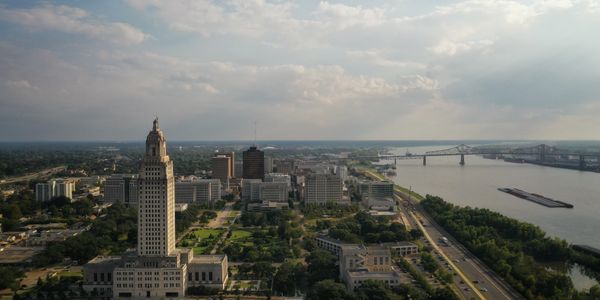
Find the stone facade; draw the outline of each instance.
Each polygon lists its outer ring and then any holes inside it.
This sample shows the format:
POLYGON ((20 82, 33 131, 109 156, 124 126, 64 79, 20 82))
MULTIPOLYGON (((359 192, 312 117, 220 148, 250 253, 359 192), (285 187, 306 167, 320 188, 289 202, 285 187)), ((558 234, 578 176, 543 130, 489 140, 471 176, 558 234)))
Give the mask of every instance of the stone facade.
POLYGON ((195 258, 191 249, 175 249, 175 183, 173 173, 173 164, 166 151, 166 140, 158 125, 158 120, 155 120, 146 141, 146 153, 141 166, 138 182, 139 189, 138 208, 138 242, 136 250, 128 252, 120 257, 97 257, 84 266, 84 289, 94 294, 117 298, 182 298, 185 294, 187 287, 201 284, 223 288, 227 280, 227 256, 202 255, 195 258), (209 274, 204 276, 196 281, 196 274, 209 274))

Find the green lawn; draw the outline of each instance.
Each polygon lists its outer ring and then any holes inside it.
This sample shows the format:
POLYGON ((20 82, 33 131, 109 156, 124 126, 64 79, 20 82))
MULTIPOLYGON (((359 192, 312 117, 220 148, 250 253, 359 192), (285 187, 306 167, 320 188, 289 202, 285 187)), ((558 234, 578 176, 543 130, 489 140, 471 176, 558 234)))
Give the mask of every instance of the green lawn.
POLYGON ((83 273, 82 272, 70 271, 61 271, 58 275, 61 277, 83 277, 83 273))
POLYGON ((200 229, 193 231, 194 235, 198 238, 205 239, 210 237, 211 235, 215 238, 221 235, 224 231, 223 229, 214 229, 202 228, 204 229, 200 229))
POLYGON ((211 249, 225 231, 224 229, 215 229, 201 228, 203 229, 198 229, 190 234, 195 238, 190 238, 189 239, 187 235, 177 246, 182 247, 192 247, 195 254, 204 254, 203 252, 211 249))
POLYGON ((242 230, 233 230, 230 239, 233 240, 240 240, 245 239, 251 237, 252 233, 250 231, 242 230))
POLYGON ((196 255, 209 254, 207 253, 209 249, 207 248, 209 247, 194 247, 193 250, 194 254, 196 255))

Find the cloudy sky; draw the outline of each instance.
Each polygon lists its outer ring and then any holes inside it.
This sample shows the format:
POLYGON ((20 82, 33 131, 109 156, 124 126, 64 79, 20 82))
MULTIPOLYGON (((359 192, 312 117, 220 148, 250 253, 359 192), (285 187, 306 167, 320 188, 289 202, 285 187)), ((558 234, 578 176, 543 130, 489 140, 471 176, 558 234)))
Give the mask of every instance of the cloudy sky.
POLYGON ((0 2, 0 127, 0 141, 27 140, 142 140, 157 113, 170 140, 208 140, 253 139, 253 121, 258 121, 258 139, 598 139, 600 135, 600 0, 495 1, 491 0, 447 1, 416 0, 324 1, 302 0, 164 0, 46 1, 9 0, 0 2))

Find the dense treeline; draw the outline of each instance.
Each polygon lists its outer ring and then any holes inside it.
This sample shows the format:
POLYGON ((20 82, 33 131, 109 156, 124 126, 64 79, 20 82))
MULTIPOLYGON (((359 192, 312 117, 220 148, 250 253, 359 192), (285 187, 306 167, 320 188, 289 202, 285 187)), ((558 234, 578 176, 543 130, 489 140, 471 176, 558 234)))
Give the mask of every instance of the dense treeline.
POLYGON ((446 202, 438 197, 427 195, 421 204, 438 223, 528 299, 597 299, 592 297, 591 292, 587 294, 576 291, 570 278, 564 273, 550 270, 539 263, 543 262, 558 261, 562 262, 581 257, 573 251, 565 241, 555 238, 546 237, 545 233, 537 226, 512 219, 490 210, 456 206, 446 202))
MULTIPOLYGON (((3 231, 11 231, 15 230, 21 226, 19 219, 25 216, 30 216, 36 214, 41 208, 41 204, 35 200, 34 195, 30 190, 25 189, 11 195, 5 199, 0 199, 5 201, 0 201, 0 212, 3 216, 0 220, 3 231)), ((0 198, 4 197, 0 194, 0 198)))
POLYGON ((392 242, 413 240, 421 236, 421 232, 417 230, 407 231, 403 224, 395 222, 390 222, 390 218, 376 218, 363 211, 356 214, 350 218, 346 218, 334 225, 328 222, 317 222, 318 229, 329 229, 329 235, 334 238, 351 243, 359 243, 363 242, 368 243, 392 242))
POLYGON ((329 202, 321 205, 313 204, 305 204, 301 209, 301 211, 307 219, 326 217, 342 218, 357 212, 359 211, 358 205, 346 205, 340 204, 333 202, 329 202))
POLYGON ((116 203, 107 209, 106 215, 95 220, 90 230, 79 235, 67 239, 63 242, 53 243, 47 246, 43 252, 35 256, 32 262, 34 266, 40 267, 60 262, 67 258, 81 262, 84 262, 100 254, 115 254, 123 252, 128 248, 134 247, 137 241, 137 214, 135 209, 131 208, 125 208, 121 203, 116 203))
POLYGON ((259 212, 245 212, 241 215, 240 220, 241 224, 245 227, 256 226, 264 227, 262 226, 278 226, 281 222, 289 219, 289 212, 278 210, 277 211, 259 212))

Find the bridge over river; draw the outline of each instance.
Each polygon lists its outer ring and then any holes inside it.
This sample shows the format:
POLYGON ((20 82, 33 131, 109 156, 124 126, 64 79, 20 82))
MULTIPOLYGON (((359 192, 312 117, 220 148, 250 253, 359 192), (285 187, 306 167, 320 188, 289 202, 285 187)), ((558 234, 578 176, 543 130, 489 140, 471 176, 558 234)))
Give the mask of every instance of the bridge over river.
POLYGON ((354 158, 390 160, 394 160, 394 165, 398 159, 422 159, 423 165, 427 165, 427 157, 446 156, 460 156, 459 165, 465 165, 465 156, 472 155, 478 155, 490 158, 503 158, 507 160, 516 160, 522 162, 528 162, 549 165, 560 164, 561 161, 569 163, 561 166, 584 170, 588 170, 591 163, 599 164, 600 160, 600 152, 593 152, 578 150, 563 149, 544 144, 528 147, 488 146, 477 146, 475 147, 464 144, 462 144, 451 148, 425 152, 419 154, 407 153, 403 155, 358 156, 354 158), (576 161, 575 165, 569 162, 576 161))

